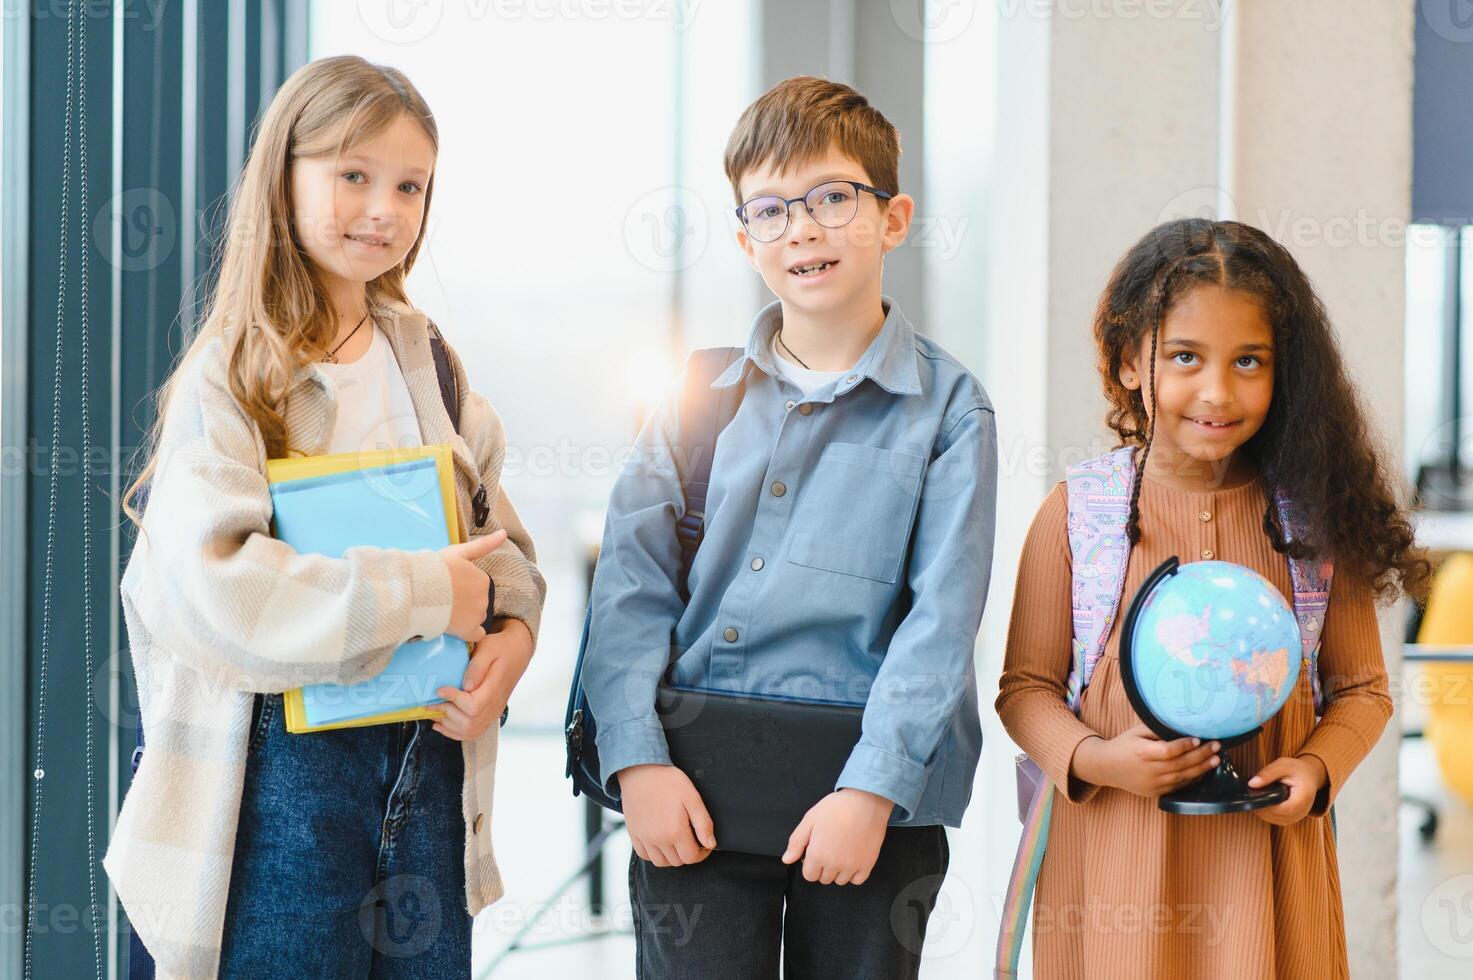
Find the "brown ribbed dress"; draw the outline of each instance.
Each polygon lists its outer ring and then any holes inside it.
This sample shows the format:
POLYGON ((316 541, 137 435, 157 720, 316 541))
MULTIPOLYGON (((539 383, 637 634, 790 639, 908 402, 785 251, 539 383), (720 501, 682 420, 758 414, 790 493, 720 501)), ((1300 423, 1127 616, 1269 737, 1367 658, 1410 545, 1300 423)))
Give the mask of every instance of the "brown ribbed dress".
MULTIPOLYGON (((1075 747, 1092 734, 1110 738, 1139 723, 1121 682, 1118 659, 1121 610, 1076 717, 1066 706, 1065 686, 1071 660, 1071 557, 1066 528, 1067 500, 1063 482, 1046 498, 1027 536, 1018 577, 997 711, 1007 731, 1059 788, 1032 912, 1034 973, 1039 980, 1313 978, 1348 977, 1340 881, 1328 807, 1349 775, 1375 744, 1392 712, 1372 595, 1366 584, 1337 573, 1323 629, 1319 668, 1333 702, 1316 726, 1308 677, 1302 670, 1295 695, 1257 737, 1227 753, 1245 779, 1277 757, 1311 753, 1323 761, 1331 781, 1309 817, 1290 827, 1272 826, 1250 813, 1204 816, 1167 815, 1154 802, 1118 789, 1082 784, 1068 775, 1075 747)), ((1204 493, 1171 489, 1146 477, 1140 496, 1142 537, 1130 554, 1122 605, 1128 602, 1148 573, 1173 553, 1184 562, 1212 558, 1235 562, 1260 572, 1290 600, 1293 590, 1285 557, 1274 551, 1261 527, 1266 497, 1259 482, 1204 493)))

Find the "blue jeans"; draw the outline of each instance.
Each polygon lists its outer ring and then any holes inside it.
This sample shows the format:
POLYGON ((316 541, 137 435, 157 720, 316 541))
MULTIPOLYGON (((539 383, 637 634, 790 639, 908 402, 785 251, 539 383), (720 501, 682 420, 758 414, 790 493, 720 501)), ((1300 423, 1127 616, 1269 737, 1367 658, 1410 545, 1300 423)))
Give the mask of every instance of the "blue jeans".
POLYGON ((765 980, 783 975, 784 980, 837 980, 841 978, 912 980, 918 976, 926 928, 949 864, 949 849, 943 826, 889 827, 873 871, 862 885, 825 885, 804 879, 801 861, 789 866, 776 857, 718 850, 698 864, 660 869, 632 853, 629 874, 639 980, 765 980))
POLYGON ((408 978, 438 980, 471 976, 471 917, 466 913, 463 856, 465 829, 461 809, 463 762, 461 743, 434 732, 428 720, 306 734, 287 734, 281 694, 257 695, 230 881, 219 975, 223 978, 408 978))

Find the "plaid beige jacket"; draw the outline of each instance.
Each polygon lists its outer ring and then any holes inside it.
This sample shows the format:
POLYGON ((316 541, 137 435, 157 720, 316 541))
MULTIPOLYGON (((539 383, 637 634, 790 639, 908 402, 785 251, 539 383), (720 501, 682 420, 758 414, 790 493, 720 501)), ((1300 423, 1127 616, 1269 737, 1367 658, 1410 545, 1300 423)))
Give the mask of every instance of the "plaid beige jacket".
MULTIPOLYGON (((271 514, 263 439, 228 390, 221 341, 215 340, 185 366, 167 413, 143 526, 121 582, 121 597, 136 676, 147 749, 123 803, 103 863, 125 910, 164 978, 214 978, 217 973, 254 692, 279 692, 318 682, 353 684, 382 672, 396 647, 413 635, 439 635, 448 625, 452 596, 448 571, 436 553, 354 548, 341 560, 297 553, 268 534, 271 514)), ((545 591, 531 539, 498 484, 506 446, 502 422, 484 398, 471 391, 458 357, 450 355, 460 394, 461 430, 457 435, 442 402, 423 313, 394 303, 377 309, 411 394, 424 444, 450 443, 457 476, 457 512, 462 540, 505 527, 509 540, 479 564, 495 580, 495 615, 521 619, 536 637, 545 591), (471 495, 482 482, 494 507, 485 528, 472 528, 471 495)), ((466 907, 472 916, 501 897, 504 890, 492 848, 491 819, 498 731, 495 725, 478 739, 463 743, 466 907)), ((285 406, 290 443, 311 455, 326 452, 337 412, 333 383, 310 364, 295 376, 285 406)))

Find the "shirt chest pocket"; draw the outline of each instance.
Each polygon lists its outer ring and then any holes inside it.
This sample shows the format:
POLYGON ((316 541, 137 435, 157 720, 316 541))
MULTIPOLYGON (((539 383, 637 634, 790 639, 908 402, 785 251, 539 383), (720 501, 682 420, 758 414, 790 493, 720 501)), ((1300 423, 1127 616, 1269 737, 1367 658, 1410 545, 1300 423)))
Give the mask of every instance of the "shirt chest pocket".
POLYGON ((894 584, 905 556, 925 462, 919 455, 848 443, 831 443, 826 445, 795 510, 787 560, 795 564, 894 584))

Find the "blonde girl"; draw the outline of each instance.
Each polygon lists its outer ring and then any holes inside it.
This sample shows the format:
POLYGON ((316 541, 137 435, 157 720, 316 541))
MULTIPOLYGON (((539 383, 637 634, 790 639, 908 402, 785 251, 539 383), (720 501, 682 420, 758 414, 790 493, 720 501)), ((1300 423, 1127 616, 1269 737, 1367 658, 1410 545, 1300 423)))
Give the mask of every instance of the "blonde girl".
POLYGON ((125 497, 125 511, 142 527, 120 586, 147 746, 122 808, 104 863, 131 922, 164 976, 466 977, 470 971, 470 918, 503 893, 489 834, 498 719, 532 652, 545 590, 530 539, 499 486, 505 433, 451 351, 458 433, 442 400, 430 346, 433 325, 408 301, 404 283, 424 241, 438 148, 436 120, 403 74, 352 56, 313 61, 287 79, 263 117, 234 195, 216 284, 199 329, 160 392, 148 463, 125 497), (437 443, 453 445, 461 544, 435 553, 359 547, 338 558, 298 553, 269 534, 267 459, 437 443), (476 643, 461 689, 442 688, 443 718, 299 735, 285 733, 281 692, 314 683, 351 684, 376 676, 404 641, 442 632, 476 643))

